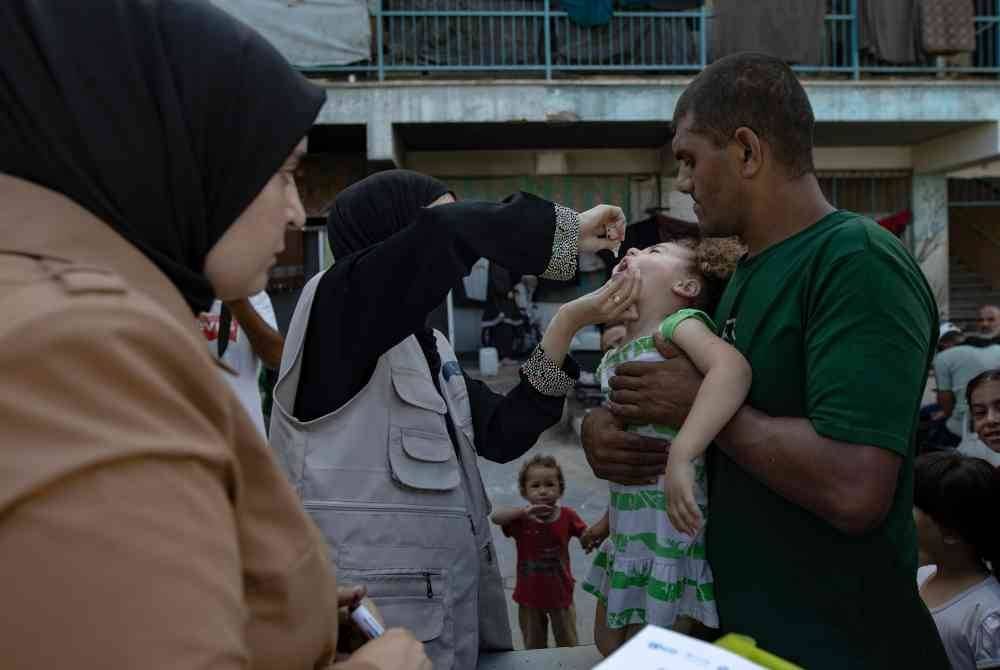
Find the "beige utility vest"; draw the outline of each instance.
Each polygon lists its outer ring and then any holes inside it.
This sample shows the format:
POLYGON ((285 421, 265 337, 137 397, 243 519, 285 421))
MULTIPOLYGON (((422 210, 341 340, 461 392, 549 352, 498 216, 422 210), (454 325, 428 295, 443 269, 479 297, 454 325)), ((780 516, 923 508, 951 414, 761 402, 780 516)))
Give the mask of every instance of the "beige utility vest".
POLYGON ((438 392, 417 339, 411 335, 382 356, 366 386, 342 407, 313 421, 301 422, 293 416, 309 313, 322 272, 305 285, 290 324, 275 392, 269 440, 282 467, 329 544, 340 584, 365 584, 389 626, 407 627, 422 641, 437 670, 470 670, 476 667, 479 650, 501 650, 512 648, 506 601, 489 528, 490 505, 479 473, 468 390, 454 353, 444 336, 434 331, 442 364, 438 392), (450 437, 445 417, 450 415, 455 431, 455 443, 450 437))

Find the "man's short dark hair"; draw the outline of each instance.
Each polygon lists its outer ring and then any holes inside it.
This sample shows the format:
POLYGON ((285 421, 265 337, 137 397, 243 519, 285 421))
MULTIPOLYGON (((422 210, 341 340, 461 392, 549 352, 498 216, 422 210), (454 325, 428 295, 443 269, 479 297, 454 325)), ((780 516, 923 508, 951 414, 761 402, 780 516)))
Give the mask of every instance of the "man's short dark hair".
POLYGON ((675 128, 686 115, 691 114, 694 132, 708 136, 720 148, 726 145, 739 127, 748 127, 769 144, 777 161, 785 167, 791 177, 798 177, 814 171, 812 152, 813 145, 814 115, 806 92, 791 69, 779 59, 761 53, 737 53, 714 62, 698 75, 682 94, 676 106, 673 119, 675 128))

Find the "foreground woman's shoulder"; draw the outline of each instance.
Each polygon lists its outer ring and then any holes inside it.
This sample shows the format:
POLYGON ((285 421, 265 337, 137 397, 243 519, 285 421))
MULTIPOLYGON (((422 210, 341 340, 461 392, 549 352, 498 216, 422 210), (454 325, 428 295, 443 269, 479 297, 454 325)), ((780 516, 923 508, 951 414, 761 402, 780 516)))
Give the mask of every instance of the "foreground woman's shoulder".
POLYGON ((25 256, 0 253, 0 370, 0 425, 5 425, 5 447, 0 466, 0 509, 33 490, 74 472, 126 459, 147 457, 194 458, 225 468, 231 464, 234 424, 232 399, 193 323, 185 324, 110 270, 79 265, 52 263, 25 256))

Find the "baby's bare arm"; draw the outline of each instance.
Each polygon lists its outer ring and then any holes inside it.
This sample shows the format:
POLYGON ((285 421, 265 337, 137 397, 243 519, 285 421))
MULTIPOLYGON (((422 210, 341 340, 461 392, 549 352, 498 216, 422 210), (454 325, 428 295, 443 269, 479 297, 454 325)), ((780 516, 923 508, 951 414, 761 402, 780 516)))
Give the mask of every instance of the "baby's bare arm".
POLYGON ((752 376, 751 369, 745 358, 734 348, 715 335, 705 324, 697 319, 691 318, 680 323, 675 330, 672 340, 705 376, 696 395, 691 410, 671 446, 670 459, 681 459, 688 461, 703 453, 743 404, 750 387, 752 376))

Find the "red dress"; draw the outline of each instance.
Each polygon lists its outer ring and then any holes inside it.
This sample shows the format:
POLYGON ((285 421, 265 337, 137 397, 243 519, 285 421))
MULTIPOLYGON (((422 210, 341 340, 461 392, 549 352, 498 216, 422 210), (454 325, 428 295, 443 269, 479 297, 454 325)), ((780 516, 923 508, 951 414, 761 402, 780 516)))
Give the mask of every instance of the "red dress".
POLYGON ((513 600, 523 606, 541 609, 569 608, 573 601, 574 580, 570 568, 568 549, 570 538, 581 536, 588 526, 573 509, 561 506, 559 517, 552 522, 540 523, 528 517, 523 517, 503 526, 502 531, 507 536, 515 539, 517 550, 517 580, 513 600))

